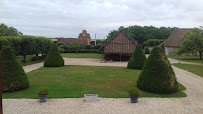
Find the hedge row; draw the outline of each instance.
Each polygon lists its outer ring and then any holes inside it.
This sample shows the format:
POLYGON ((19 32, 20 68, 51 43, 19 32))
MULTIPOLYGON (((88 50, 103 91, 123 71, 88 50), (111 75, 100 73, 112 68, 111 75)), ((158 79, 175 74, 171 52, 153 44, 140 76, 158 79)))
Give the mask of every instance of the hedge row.
MULTIPOLYGON (((79 53, 98 53, 97 50, 80 50, 76 51, 79 53)), ((76 52, 75 50, 68 50, 66 49, 65 48, 64 53, 76 53, 76 52)))
POLYGON ((26 55, 32 55, 34 54, 39 55, 37 54, 47 55, 47 54, 49 50, 49 48, 52 42, 51 41, 49 38, 42 37, 26 36, 12 36, 10 37, 0 36, 0 51, 3 46, 11 46, 13 48, 15 55, 20 55, 24 56, 24 62, 26 62, 25 57, 26 59, 26 55))

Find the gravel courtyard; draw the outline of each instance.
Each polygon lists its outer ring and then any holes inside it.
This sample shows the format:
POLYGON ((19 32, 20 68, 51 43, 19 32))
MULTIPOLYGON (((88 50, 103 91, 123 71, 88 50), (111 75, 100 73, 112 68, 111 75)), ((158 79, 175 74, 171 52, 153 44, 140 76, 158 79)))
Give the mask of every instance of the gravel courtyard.
MULTIPOLYGON (((171 114, 175 113, 176 114, 203 114, 203 78, 189 72, 176 67, 173 67, 175 73, 179 82, 184 85, 188 89, 184 90, 188 97, 182 98, 140 98, 138 104, 131 104, 129 98, 121 98, 117 99, 113 98, 99 98, 99 102, 84 102, 82 98, 76 98, 54 99, 48 99, 48 103, 39 103, 37 99, 3 99, 3 106, 4 114, 110 114, 135 114, 133 113, 142 114, 155 114, 159 113, 171 114)), ((66 65, 80 65, 103 66, 115 66, 126 67, 128 62, 115 62, 111 63, 109 62, 105 63, 101 63, 101 60, 97 59, 84 59, 68 58, 64 58, 66 65)), ((27 73, 28 72, 43 66, 43 63, 36 64, 23 67, 27 73)))

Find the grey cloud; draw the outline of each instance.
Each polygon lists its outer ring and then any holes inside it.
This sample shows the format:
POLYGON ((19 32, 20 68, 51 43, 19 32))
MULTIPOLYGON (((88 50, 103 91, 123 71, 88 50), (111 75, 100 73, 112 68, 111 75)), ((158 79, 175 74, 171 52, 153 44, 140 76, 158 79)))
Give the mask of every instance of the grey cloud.
POLYGON ((171 26, 182 27, 186 28, 191 27, 197 27, 201 25, 203 21, 203 0, 194 0, 192 1, 186 0, 135 0, 0 0, 0 4, 2 2, 0 9, 0 21, 10 26, 13 26, 18 29, 25 34, 32 35, 52 37, 62 36, 65 37, 77 37, 80 32, 85 29, 90 33, 93 38, 94 33, 103 34, 97 37, 99 38, 104 38, 111 30, 116 29, 120 26, 140 25, 142 26, 149 25, 153 25, 158 27, 163 26, 171 26))

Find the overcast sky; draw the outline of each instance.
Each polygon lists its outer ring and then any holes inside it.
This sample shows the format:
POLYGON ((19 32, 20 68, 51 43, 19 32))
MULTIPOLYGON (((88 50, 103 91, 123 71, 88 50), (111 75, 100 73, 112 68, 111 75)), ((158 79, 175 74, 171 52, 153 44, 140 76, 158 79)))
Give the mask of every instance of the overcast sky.
POLYGON ((203 0, 0 0, 0 23, 3 23, 9 26, 13 26, 26 35, 42 36, 51 37, 78 37, 78 34, 85 28, 89 34, 90 33, 92 38, 94 38, 94 34, 97 33, 97 38, 104 38, 111 31, 121 26, 127 27, 133 25, 148 26, 152 25, 158 27, 164 26, 168 27, 172 27, 189 28, 198 27, 203 24, 203 0))

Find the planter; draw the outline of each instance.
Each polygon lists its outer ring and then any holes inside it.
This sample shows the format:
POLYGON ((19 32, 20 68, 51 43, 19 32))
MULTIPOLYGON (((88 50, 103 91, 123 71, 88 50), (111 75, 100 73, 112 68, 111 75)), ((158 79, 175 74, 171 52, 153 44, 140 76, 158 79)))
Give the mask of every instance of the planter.
POLYGON ((137 103, 138 101, 138 96, 130 96, 131 100, 131 103, 137 103))
POLYGON ((42 103, 47 101, 47 95, 38 95, 40 103, 41 102, 42 103))

